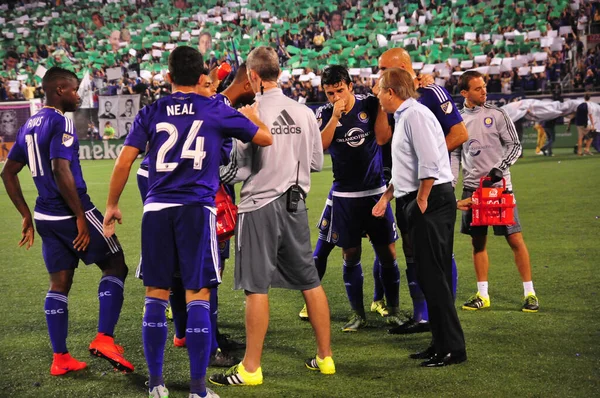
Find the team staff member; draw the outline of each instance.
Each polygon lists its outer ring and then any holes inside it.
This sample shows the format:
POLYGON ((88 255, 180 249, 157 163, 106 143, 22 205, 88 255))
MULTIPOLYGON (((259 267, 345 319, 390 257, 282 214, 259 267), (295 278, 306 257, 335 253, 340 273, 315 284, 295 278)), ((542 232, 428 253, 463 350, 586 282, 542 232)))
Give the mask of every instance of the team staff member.
MULTIPOLYGON (((461 163, 463 167, 463 199, 471 197, 483 177, 487 174, 494 186, 502 186, 500 182, 504 177, 507 189, 512 190, 509 167, 516 162, 522 150, 515 127, 505 111, 492 105, 486 104, 486 87, 483 77, 479 72, 469 71, 462 75, 459 81, 460 94, 466 99, 461 113, 469 131, 469 142, 452 152, 452 167, 456 177, 461 163)), ((491 306, 488 291, 488 277, 489 261, 486 248, 487 238, 487 226, 471 227, 472 210, 463 213, 461 232, 472 236, 473 258, 477 280, 478 291, 461 307, 466 310, 477 310, 491 306)), ((514 212, 516 224, 511 226, 494 226, 494 235, 505 236, 513 252, 516 265, 522 278, 525 298, 521 311, 528 312, 538 312, 539 303, 533 287, 529 254, 522 235, 516 206, 514 212)))
POLYGON ((429 321, 433 337, 433 346, 413 357, 428 359, 420 365, 427 367, 440 367, 464 362, 467 358, 463 333, 454 305, 452 290, 452 254, 456 206, 452 183, 453 177, 442 127, 432 112, 416 100, 417 95, 411 74, 405 70, 393 68, 383 72, 379 82, 378 98, 383 109, 389 113, 393 113, 396 122, 392 142, 392 179, 388 188, 372 211, 374 216, 382 217, 392 197, 402 198, 405 205, 402 210, 408 221, 408 233, 413 245, 417 279, 426 298, 429 311, 429 321))
POLYGON ((237 149, 237 161, 231 164, 246 166, 239 170, 243 175, 235 247, 235 289, 244 289, 246 296, 246 352, 243 360, 223 374, 212 375, 209 380, 216 385, 257 385, 263 382, 261 366, 262 349, 269 322, 268 289, 274 287, 301 290, 305 299, 317 342, 317 355, 306 362, 308 368, 326 374, 336 373, 330 346, 330 316, 326 295, 320 283, 312 257, 307 212, 304 199, 310 188, 310 172, 321 170, 323 162, 320 133, 316 118, 310 109, 286 97, 276 85, 280 72, 278 55, 272 48, 261 46, 250 52, 247 61, 248 77, 256 96, 256 105, 261 118, 273 133, 273 144, 269 149, 248 145, 237 149))
MULTIPOLYGON (((379 69, 383 71, 389 68, 398 68, 408 71, 413 77, 414 86, 419 94, 418 101, 434 113, 444 132, 447 149, 449 153, 464 143, 468 137, 465 125, 448 92, 443 87, 433 84, 427 84, 426 79, 418 78, 412 66, 410 55, 404 49, 394 48, 383 53, 378 62, 379 69)), ((396 199, 396 214, 397 222, 401 232, 402 243, 407 265, 406 273, 408 286, 413 303, 413 319, 388 331, 393 334, 406 334, 424 332, 429 330, 427 305, 420 287, 416 279, 415 270, 415 265, 412 246, 408 232, 408 221, 398 209, 402 209, 401 199, 396 199)), ((453 280, 452 290, 455 297, 456 294, 458 274, 456 264, 453 256, 452 263, 453 280)), ((389 145, 383 146, 384 162, 391 163, 389 145)), ((376 85, 373 90, 375 94, 379 91, 376 85)))

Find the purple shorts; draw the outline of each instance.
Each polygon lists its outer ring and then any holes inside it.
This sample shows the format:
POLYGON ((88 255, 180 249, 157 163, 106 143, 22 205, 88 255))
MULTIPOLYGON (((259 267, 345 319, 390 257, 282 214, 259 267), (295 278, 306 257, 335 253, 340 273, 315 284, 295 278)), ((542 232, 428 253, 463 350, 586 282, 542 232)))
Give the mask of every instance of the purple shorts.
MULTIPOLYGON (((362 238, 366 233, 374 246, 378 246, 389 245, 397 240, 398 236, 391 206, 388 205, 384 218, 377 218, 372 215, 372 209, 378 201, 381 195, 374 195, 365 197, 351 198, 333 196, 330 211, 330 219, 328 223, 330 229, 326 235, 323 227, 323 217, 320 226, 320 236, 326 236, 326 241, 333 243, 342 248, 346 249, 360 246, 362 238)), ((326 215, 327 209, 322 213, 326 215)))
POLYGON ((170 288, 173 276, 176 271, 180 272, 184 288, 190 290, 215 287, 221 282, 218 269, 219 263, 216 230, 216 217, 214 211, 205 206, 183 205, 155 211, 145 211, 142 220, 142 242, 143 276, 144 286, 151 287, 170 288))
POLYGON ((38 233, 42 239, 42 253, 48 272, 53 273, 77 268, 80 259, 87 265, 104 261, 111 255, 122 251, 116 235, 106 238, 103 234, 103 214, 95 208, 85 212, 90 236, 90 243, 84 252, 75 251, 72 243, 78 235, 76 217, 60 220, 45 219, 50 217, 39 215, 35 215, 35 222, 38 233))

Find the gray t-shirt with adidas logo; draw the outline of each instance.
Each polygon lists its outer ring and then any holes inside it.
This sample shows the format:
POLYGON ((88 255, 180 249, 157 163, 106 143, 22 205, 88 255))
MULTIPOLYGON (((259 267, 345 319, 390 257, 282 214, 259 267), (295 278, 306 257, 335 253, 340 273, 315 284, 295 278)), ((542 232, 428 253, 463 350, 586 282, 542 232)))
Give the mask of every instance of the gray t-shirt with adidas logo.
POLYGON ((273 135, 273 145, 266 147, 259 147, 251 143, 245 144, 237 141, 232 154, 232 163, 222 175, 229 176, 222 182, 243 181, 238 209, 239 213, 250 212, 261 208, 281 196, 297 181, 306 194, 310 189, 310 171, 321 171, 323 164, 323 154, 320 130, 315 115, 308 107, 285 96, 279 88, 267 90, 263 95, 257 94, 256 99, 260 118, 270 130, 273 135))

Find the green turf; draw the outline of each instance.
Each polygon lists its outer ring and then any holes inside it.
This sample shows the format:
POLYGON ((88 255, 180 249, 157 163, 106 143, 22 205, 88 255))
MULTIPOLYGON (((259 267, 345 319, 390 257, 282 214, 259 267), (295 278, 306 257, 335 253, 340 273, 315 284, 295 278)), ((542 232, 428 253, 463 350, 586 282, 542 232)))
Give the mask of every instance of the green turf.
MULTIPOLYGON (((417 362, 407 358, 408 354, 427 346, 430 338, 426 334, 406 337, 386 335, 385 324, 373 314, 368 315, 371 327, 356 334, 343 334, 339 331, 348 313, 343 282, 339 248, 332 253, 324 284, 332 310, 332 342, 338 374, 331 376, 315 375, 304 368, 303 360, 316 353, 310 326, 296 317, 303 303, 299 292, 271 291, 271 321, 263 359, 264 384, 259 387, 214 388, 223 397, 392 397, 396 396, 517 397, 580 397, 597 396, 600 385, 600 301, 599 294, 600 224, 598 202, 600 198, 600 156, 577 158, 563 148, 554 159, 529 155, 519 161, 512 171, 524 233, 532 258, 534 282, 542 306, 538 314, 520 313, 522 286, 509 249, 503 238, 491 238, 489 244, 491 309, 475 313, 459 311, 466 337, 469 359, 465 364, 441 369, 420 369, 417 362)), ((88 362, 88 370, 58 378, 50 377, 51 349, 47 335, 43 307, 48 280, 41 256, 41 241, 38 236, 32 250, 18 249, 20 218, 3 191, 0 203, 4 226, 0 233, 0 269, 3 276, 0 280, 0 397, 142 397, 145 393, 146 370, 141 341, 142 284, 131 276, 126 283, 126 299, 117 331, 117 339, 126 349, 126 357, 138 367, 132 375, 115 374, 107 362, 89 356, 87 346, 95 334, 98 304, 96 294, 99 271, 94 267, 80 267, 70 297, 70 324, 68 347, 75 357, 88 362)), ((117 230, 132 271, 138 262, 141 208, 133 173, 120 204, 125 218, 117 230)), ((243 337, 244 295, 232 289, 232 268, 230 259, 220 291, 220 319, 222 331, 237 337, 243 337)), ((186 351, 167 345, 165 379, 173 397, 187 397, 188 364, 186 351)), ((109 161, 87 161, 82 163, 91 198, 103 210, 113 163, 109 161)), ((468 238, 457 233, 455 251, 460 273, 458 304, 462 303, 476 288, 468 238)), ((332 180, 330 167, 321 173, 313 175, 313 186, 308 201, 311 226, 316 223, 332 180)), ((365 305, 370 304, 372 251, 366 243, 363 261, 365 273, 365 305)), ((22 186, 30 205, 34 204, 35 190, 30 177, 23 171, 22 186)), ((404 264, 401 260, 401 308, 408 312, 410 305, 404 274, 404 264)))

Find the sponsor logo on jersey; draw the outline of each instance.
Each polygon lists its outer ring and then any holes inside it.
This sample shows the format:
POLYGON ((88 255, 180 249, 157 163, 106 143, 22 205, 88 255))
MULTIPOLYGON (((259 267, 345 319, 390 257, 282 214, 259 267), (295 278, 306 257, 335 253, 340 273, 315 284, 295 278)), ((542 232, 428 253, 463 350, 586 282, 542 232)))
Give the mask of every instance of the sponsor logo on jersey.
POLYGON ((63 132, 62 143, 65 147, 71 147, 74 141, 74 136, 71 135, 63 132))
POLYGON ((475 139, 472 139, 467 142, 467 151, 469 155, 474 157, 478 156, 481 152, 482 150, 487 149, 489 149, 493 146, 489 145, 482 145, 479 141, 475 139))
POLYGON ((271 131, 272 134, 301 134, 301 128, 296 126, 294 121, 286 110, 283 110, 278 116, 273 124, 271 131))
POLYGON ((370 131, 365 132, 360 128, 356 127, 347 131, 343 138, 337 138, 335 142, 341 143, 345 143, 352 147, 358 147, 362 145, 367 137, 371 135, 370 131))
POLYGON ((363 111, 358 114, 358 118, 361 122, 366 123, 368 123, 369 119, 368 115, 367 113, 363 111))
POLYGON ((444 102, 446 103, 441 104, 441 108, 444 113, 446 114, 450 114, 453 110, 453 106, 451 101, 444 102))
POLYGON ((488 128, 492 127, 493 123, 493 119, 490 117, 485 117, 484 120, 484 126, 488 128))

